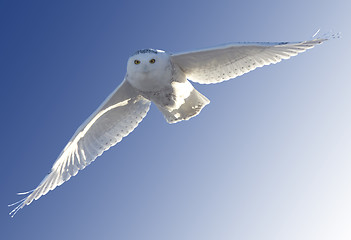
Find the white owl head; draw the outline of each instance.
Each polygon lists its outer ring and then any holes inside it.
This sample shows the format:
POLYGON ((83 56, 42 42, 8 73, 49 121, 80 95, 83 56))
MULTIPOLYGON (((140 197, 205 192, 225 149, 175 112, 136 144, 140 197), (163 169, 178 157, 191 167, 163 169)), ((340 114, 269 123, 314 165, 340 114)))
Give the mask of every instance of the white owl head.
POLYGON ((136 52, 129 58, 127 66, 127 71, 128 75, 138 74, 146 74, 164 69, 170 64, 169 56, 170 55, 165 52, 161 50, 149 49, 142 49, 144 50, 139 50, 136 52))

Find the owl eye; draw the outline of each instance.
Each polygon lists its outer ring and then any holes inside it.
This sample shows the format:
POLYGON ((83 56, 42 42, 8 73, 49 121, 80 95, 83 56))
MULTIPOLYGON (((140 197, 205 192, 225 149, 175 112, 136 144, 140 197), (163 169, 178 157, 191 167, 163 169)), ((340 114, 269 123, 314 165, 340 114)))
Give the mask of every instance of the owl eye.
POLYGON ((152 64, 156 62, 156 60, 155 59, 151 59, 149 62, 152 64))
POLYGON ((134 60, 134 62, 136 65, 140 64, 140 61, 138 60, 134 60))

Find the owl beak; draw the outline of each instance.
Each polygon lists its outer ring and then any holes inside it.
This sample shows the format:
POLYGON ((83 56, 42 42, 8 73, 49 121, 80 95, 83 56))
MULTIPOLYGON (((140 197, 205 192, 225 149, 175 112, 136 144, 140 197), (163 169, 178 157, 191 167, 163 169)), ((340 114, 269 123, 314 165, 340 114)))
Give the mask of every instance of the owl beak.
POLYGON ((144 66, 143 70, 146 74, 147 73, 150 71, 148 67, 146 66, 144 66))

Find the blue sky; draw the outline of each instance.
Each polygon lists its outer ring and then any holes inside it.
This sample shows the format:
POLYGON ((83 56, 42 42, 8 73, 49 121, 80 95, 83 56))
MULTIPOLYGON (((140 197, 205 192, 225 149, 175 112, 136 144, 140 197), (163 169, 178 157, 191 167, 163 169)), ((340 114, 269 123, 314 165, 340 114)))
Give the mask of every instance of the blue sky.
POLYGON ((347 239, 351 236, 351 94, 349 58, 350 52, 350 5, 347 1, 299 0, 289 3, 282 1, 136 1, 121 3, 114 1, 0 1, 0 70, 1 143, 3 156, 1 161, 0 238, 5 239, 189 239, 256 239, 264 240, 347 239), (188 121, 172 125, 167 124, 156 107, 152 106, 148 115, 135 131, 68 182, 23 209, 12 220, 8 215, 7 204, 20 200, 14 193, 33 189, 50 169, 57 156, 78 127, 123 79, 129 55, 141 48, 157 48, 172 52, 183 51, 237 41, 289 41, 308 40, 320 28, 322 33, 331 30, 342 33, 342 38, 330 41, 296 57, 278 64, 261 68, 225 83, 206 86, 194 84, 197 89, 212 101, 198 116, 188 121))

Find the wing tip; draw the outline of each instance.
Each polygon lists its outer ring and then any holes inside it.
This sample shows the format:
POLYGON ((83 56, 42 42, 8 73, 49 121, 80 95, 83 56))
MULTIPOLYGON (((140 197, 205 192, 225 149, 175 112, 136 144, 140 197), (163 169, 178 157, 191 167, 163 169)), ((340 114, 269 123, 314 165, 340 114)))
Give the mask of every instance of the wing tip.
POLYGON ((318 29, 318 31, 312 36, 313 40, 319 41, 317 40, 321 41, 321 43, 328 40, 336 39, 341 38, 341 32, 336 32, 330 31, 320 36, 318 36, 320 32, 320 29, 318 29))
POLYGON ((29 195, 22 199, 14 203, 10 204, 8 204, 8 208, 9 207, 17 206, 15 208, 10 211, 9 215, 12 219, 16 214, 17 212, 25 206, 25 202, 28 198, 30 195, 35 189, 32 190, 24 192, 18 192, 17 195, 25 195, 29 194, 29 195))
POLYGON ((14 203, 8 205, 8 207, 11 207, 17 205, 16 207, 9 212, 9 215, 12 219, 16 214, 17 212, 25 206, 25 202, 28 197, 28 196, 14 203))

